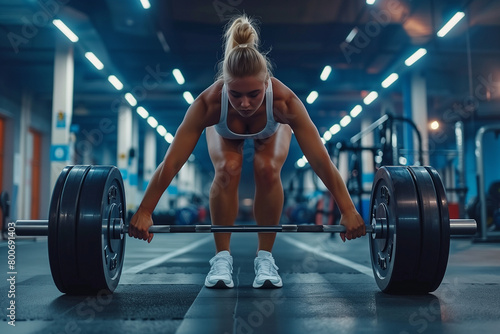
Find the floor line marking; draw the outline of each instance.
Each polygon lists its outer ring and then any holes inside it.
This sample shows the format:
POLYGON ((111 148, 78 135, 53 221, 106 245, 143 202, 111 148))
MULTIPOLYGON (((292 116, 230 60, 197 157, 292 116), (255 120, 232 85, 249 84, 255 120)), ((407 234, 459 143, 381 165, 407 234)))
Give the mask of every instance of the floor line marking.
POLYGON ((353 269, 357 271, 373 278, 374 277, 372 268, 354 262, 344 258, 337 255, 326 253, 321 251, 320 247, 313 247, 309 245, 302 242, 296 240, 288 236, 281 236, 280 239, 285 241, 299 248, 307 251, 313 253, 313 254, 330 260, 353 269))
POLYGON ((158 265, 170 259, 180 255, 188 252, 214 239, 212 238, 214 237, 208 236, 204 238, 190 244, 173 252, 165 254, 138 265, 134 266, 123 271, 123 274, 136 274, 142 271, 147 269, 158 265))

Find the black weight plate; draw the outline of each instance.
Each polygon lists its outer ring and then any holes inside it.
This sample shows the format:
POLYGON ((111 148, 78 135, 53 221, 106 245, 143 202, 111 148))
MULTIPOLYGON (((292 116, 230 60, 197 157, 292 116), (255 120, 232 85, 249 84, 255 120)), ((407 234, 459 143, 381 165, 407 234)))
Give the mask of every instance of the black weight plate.
POLYGON ((57 288, 62 292, 65 290, 61 277, 58 255, 59 254, 58 245, 58 227, 60 203, 62 191, 67 177, 73 166, 66 166, 61 172, 53 188, 49 210, 48 235, 48 253, 50 266, 52 277, 57 288))
POLYGON ((77 244, 80 240, 77 229, 79 211, 80 194, 84 180, 91 166, 74 166, 70 171, 66 179, 61 196, 59 212, 58 229, 58 234, 57 238, 58 248, 59 269, 60 277, 63 283, 63 290, 61 292, 70 294, 79 293, 83 284, 82 278, 79 276, 76 250, 77 244))
POLYGON ((370 240, 371 259, 375 279, 380 289, 388 293, 406 293, 412 286, 417 275, 420 252, 420 221, 416 189, 412 177, 407 169, 403 167, 382 167, 377 171, 373 185, 370 203, 370 217, 381 218, 386 218, 384 237, 375 238, 374 234, 370 240))
POLYGON ((440 210, 440 220, 441 234, 440 251, 437 255, 439 260, 433 286, 431 286, 429 291, 431 292, 437 289, 441 283, 446 271, 448 261, 450 244, 450 222, 448 205, 445 188, 441 179, 437 171, 431 167, 425 167, 433 179, 438 201, 438 205, 440 210))
POLYGON ((439 257, 441 246, 441 231, 440 212, 437 193, 434 186, 434 182, 428 171, 423 167, 407 167, 414 178, 418 196, 421 221, 421 248, 420 261, 418 273, 412 293, 426 293, 436 290, 433 289, 438 268, 439 257))
POLYGON ((84 281, 89 292, 98 292, 104 290, 113 292, 117 286, 121 275, 125 246, 125 239, 124 235, 113 237, 113 220, 121 218, 125 223, 126 207, 125 196, 122 177, 118 169, 112 166, 93 166, 87 175, 81 192, 78 225, 79 242, 77 248, 79 272, 84 281))

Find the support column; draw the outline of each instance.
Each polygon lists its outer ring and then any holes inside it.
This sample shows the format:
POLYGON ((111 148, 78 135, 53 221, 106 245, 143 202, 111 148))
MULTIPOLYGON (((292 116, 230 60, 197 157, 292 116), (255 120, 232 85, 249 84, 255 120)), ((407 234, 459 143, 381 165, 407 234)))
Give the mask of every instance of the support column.
POLYGON ((23 93, 21 101, 21 106, 19 124, 19 153, 15 153, 14 166, 14 187, 18 190, 17 195, 17 217, 30 217, 29 214, 31 196, 31 174, 29 168, 30 166, 28 162, 29 149, 28 145, 30 144, 29 137, 29 126, 31 122, 31 116, 32 100, 30 95, 23 93))
POLYGON ((139 127, 138 118, 136 113, 132 113, 132 133, 131 148, 129 156, 129 166, 128 168, 129 172, 129 176, 130 196, 127 200, 127 206, 132 210, 136 210, 139 204, 140 199, 138 192, 138 173, 139 143, 139 127))
MULTIPOLYGON (((371 192, 374 179, 374 161, 375 157, 372 151, 365 150, 361 152, 361 162, 362 170, 360 171, 362 174, 361 181, 362 179, 362 186, 363 192, 361 200, 362 206, 362 211, 361 213, 365 221, 370 221, 369 217, 370 205, 370 197, 369 193, 371 192)), ((374 132, 372 131, 361 138, 361 147, 374 147, 374 132)), ((361 122, 361 133, 372 124, 372 120, 368 118, 363 118, 361 122)))
MULTIPOLYGON (((404 99, 404 116, 410 119, 412 119, 420 132, 422 140, 422 148, 423 152, 428 152, 429 143, 428 142, 428 120, 427 97, 426 80, 424 76, 421 72, 415 72, 410 75, 404 91, 405 96, 404 99)), ((411 151, 416 149, 414 143, 416 140, 416 135, 415 137, 409 125, 404 126, 405 132, 405 148, 411 151)), ((413 164, 416 160, 417 152, 408 156, 408 164, 413 164)), ((424 153, 422 165, 429 165, 429 155, 424 153)))
POLYGON ((130 153, 132 152, 132 148, 133 118, 132 110, 130 106, 126 105, 120 105, 118 113, 118 122, 117 161, 117 166, 122 174, 127 202, 127 212, 130 207, 129 200, 132 196, 132 190, 130 184, 130 153))
POLYGON ((51 168, 50 177, 51 183, 50 190, 51 192, 57 179, 62 169, 67 165, 71 164, 71 159, 69 143, 70 143, 70 126, 72 121, 73 101, 74 65, 74 54, 73 45, 68 42, 59 39, 56 45, 54 67, 54 82, 53 95, 52 118, 51 147, 50 157, 51 159, 51 168))
POLYGON ((152 177, 157 166, 157 158, 156 154, 157 148, 156 137, 156 133, 154 129, 148 127, 145 134, 144 144, 143 151, 144 149, 143 166, 143 190, 145 191, 149 182, 152 177))

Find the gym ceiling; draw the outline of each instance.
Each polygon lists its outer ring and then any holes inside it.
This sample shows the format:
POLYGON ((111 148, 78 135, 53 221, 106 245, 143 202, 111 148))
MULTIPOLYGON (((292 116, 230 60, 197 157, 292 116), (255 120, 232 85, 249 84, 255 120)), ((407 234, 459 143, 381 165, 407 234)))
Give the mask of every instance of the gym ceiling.
MULTIPOLYGON (((79 38, 75 45, 74 122, 82 129, 96 128, 104 116, 116 121, 116 105, 130 91, 138 101, 136 107, 142 106, 170 133, 175 133, 189 105, 183 96, 187 90, 195 97, 213 82, 222 53, 221 36, 224 26, 231 15, 243 12, 259 20, 263 50, 267 50, 274 65, 274 75, 291 88, 305 104, 321 135, 345 116, 358 104, 364 107, 362 113, 333 137, 332 141, 347 140, 360 130, 360 119, 364 117, 374 120, 379 117, 383 106, 388 106, 393 113, 402 114, 404 89, 408 74, 417 71, 426 75, 429 119, 442 120, 447 111, 473 106, 475 120, 486 122, 498 116, 498 101, 500 93, 500 1, 488 0, 421 0, 378 0, 371 6, 363 0, 296 0, 278 1, 256 0, 150 0, 150 9, 144 9, 139 0, 0 0, 0 88, 4 96, 32 92, 38 111, 51 115, 51 107, 55 48, 57 39, 67 40, 52 23, 52 19, 61 19, 79 38), (466 16, 443 38, 436 36, 437 31, 459 10, 466 16), (410 68, 403 61, 420 48, 425 48, 428 53, 410 68), (93 52, 105 66, 98 71, 85 57, 85 52, 93 52), (385 90, 380 83, 392 72, 399 73, 399 80, 385 90), (114 88, 107 79, 113 74, 125 85, 121 92, 114 88), (379 93, 379 98, 368 106, 362 100, 371 90, 379 93), (180 69, 185 80, 181 86, 172 75, 172 69, 180 69), (331 66, 332 72, 326 81, 319 79, 325 65, 331 66), (311 105, 305 101, 311 91, 318 91, 318 98, 311 105), (345 40, 353 30, 359 32, 349 44, 345 40)), ((211 168, 206 151, 206 144, 203 136, 194 153, 200 163, 211 168)), ((294 140, 285 169, 294 168, 295 162, 303 155, 294 140)), ((116 133, 106 138, 107 145, 116 145, 116 133)), ((149 126, 146 120, 140 119, 142 131, 149 126)))

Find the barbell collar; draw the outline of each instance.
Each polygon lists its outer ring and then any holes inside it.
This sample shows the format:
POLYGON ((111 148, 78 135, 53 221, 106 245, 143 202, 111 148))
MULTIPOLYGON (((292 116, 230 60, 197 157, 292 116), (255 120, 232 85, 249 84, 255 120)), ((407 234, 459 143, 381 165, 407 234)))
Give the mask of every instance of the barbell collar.
POLYGON ((477 224, 475 220, 473 219, 450 219, 450 235, 475 235, 477 230, 477 224))
POLYGON ((15 232, 17 236, 48 236, 48 220, 17 220, 15 224, 15 232))

